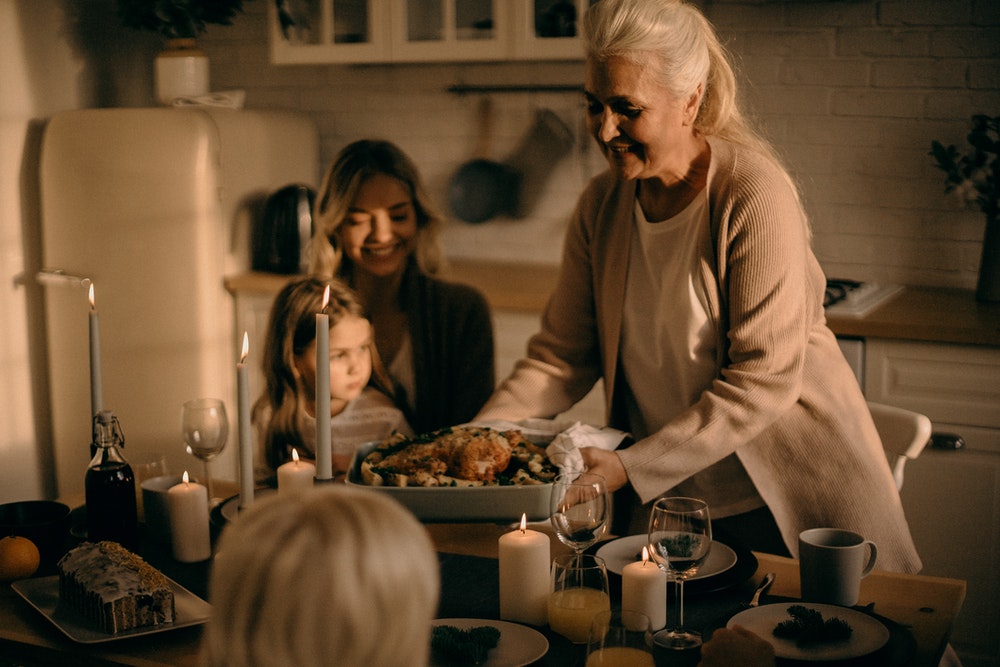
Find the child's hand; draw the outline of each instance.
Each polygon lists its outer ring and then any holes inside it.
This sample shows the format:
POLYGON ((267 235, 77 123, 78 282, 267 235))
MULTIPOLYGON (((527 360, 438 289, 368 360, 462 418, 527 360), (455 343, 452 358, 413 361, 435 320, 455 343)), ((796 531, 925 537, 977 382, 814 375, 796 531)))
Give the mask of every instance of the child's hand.
POLYGON ((723 628, 715 631, 711 639, 702 646, 700 667, 729 667, 733 665, 744 667, 775 667, 775 655, 772 645, 754 633, 736 624, 732 629, 723 628))

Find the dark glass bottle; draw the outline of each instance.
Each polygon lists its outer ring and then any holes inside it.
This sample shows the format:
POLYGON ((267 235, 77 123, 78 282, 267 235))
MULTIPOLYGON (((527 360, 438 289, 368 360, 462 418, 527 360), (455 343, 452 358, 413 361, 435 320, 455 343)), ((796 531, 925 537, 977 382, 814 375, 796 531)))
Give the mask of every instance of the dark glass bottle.
POLYGON ((115 541, 134 552, 138 546, 138 531, 134 473, 120 451, 124 446, 124 440, 119 422, 111 411, 103 411, 94 416, 93 441, 96 452, 88 467, 85 480, 86 508, 88 539, 93 542, 105 540, 115 541))

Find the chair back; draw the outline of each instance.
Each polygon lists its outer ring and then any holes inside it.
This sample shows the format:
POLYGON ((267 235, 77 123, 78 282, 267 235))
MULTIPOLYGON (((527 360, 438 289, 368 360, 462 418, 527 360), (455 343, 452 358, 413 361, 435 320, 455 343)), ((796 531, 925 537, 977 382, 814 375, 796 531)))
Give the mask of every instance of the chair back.
POLYGON ((907 461, 918 457, 931 438, 932 424, 928 417, 922 414, 893 406, 872 402, 867 402, 874 422, 883 444, 898 489, 902 489, 904 467, 907 461))

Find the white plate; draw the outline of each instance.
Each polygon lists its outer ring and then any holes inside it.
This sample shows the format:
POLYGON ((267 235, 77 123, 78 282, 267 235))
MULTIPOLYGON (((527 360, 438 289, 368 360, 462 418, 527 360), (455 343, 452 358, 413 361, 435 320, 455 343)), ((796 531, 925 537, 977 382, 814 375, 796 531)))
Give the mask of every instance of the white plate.
MULTIPOLYGON (((501 634, 498 645, 489 652, 487 660, 481 667, 523 667, 539 660, 547 653, 549 645, 544 635, 529 627, 514 623, 485 619, 465 619, 450 618, 433 620, 433 626, 448 625, 464 630, 475 627, 490 626, 497 628, 501 634)), ((431 667, 439 665, 432 657, 431 667)))
POLYGON ((808 661, 823 661, 844 660, 866 656, 882 648, 888 642, 890 635, 888 628, 878 620, 868 615, 846 607, 809 603, 788 602, 761 606, 738 613, 729 620, 727 627, 738 624, 752 631, 772 644, 777 657, 808 661), (787 608, 797 603, 820 612, 824 619, 838 617, 849 624, 853 631, 848 640, 803 647, 798 646, 794 639, 779 638, 773 635, 773 630, 780 622, 792 620, 787 608))
MULTIPOLYGON (((608 570, 621 576, 624 565, 637 561, 637 555, 641 553, 642 547, 648 544, 646 535, 633 535, 610 541, 599 548, 596 554, 605 560, 608 570)), ((713 540, 708 557, 695 575, 688 578, 687 582, 699 580, 718 575, 731 569, 737 563, 737 554, 733 549, 722 543, 713 540)))
POLYGON ((22 580, 13 583, 12 587, 17 593, 42 614, 69 638, 80 643, 96 643, 158 633, 204 623, 210 618, 211 605, 169 578, 166 578, 174 593, 175 603, 175 618, 174 622, 151 626, 146 626, 112 634, 93 628, 83 615, 75 610, 59 604, 59 590, 58 575, 22 580))

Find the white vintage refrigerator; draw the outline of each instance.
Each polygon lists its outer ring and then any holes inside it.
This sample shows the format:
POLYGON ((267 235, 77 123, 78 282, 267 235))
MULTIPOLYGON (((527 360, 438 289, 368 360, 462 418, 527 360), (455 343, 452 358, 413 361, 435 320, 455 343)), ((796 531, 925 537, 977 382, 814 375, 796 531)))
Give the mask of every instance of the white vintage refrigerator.
MULTIPOLYGON (((194 108, 72 110, 54 115, 44 131, 40 169, 43 264, 51 413, 57 488, 60 497, 82 492, 90 441, 89 300, 83 277, 93 282, 100 329, 103 408, 113 410, 123 425, 126 459, 137 463, 159 453, 166 454, 171 473, 188 469, 200 477, 202 463, 185 453, 180 430, 181 404, 192 397, 224 398, 231 423, 225 451, 212 463, 213 478, 236 480, 238 463, 236 377, 242 333, 235 331, 233 301, 223 285, 225 276, 249 269, 251 218, 256 205, 269 193, 288 183, 315 185, 318 177, 318 139, 315 125, 306 115, 293 112, 194 108), (51 279, 53 273, 71 278, 51 279)), ((263 350, 251 350, 248 363, 259 365, 263 350)), ((251 402, 261 387, 251 387, 251 402)))

